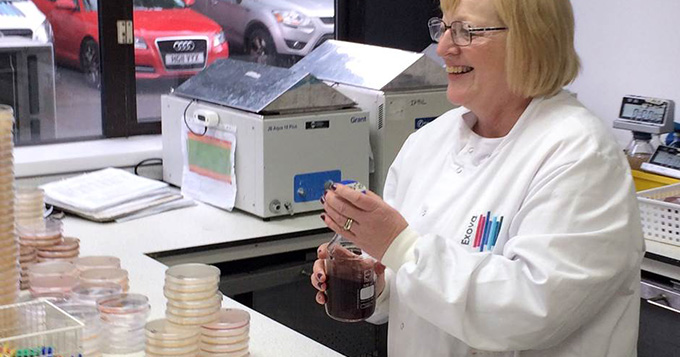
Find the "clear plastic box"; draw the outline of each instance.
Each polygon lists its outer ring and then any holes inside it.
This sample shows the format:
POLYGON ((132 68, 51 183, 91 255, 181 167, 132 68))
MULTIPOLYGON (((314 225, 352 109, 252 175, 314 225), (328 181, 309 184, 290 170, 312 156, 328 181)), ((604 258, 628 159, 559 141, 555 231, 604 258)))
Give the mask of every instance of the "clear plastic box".
POLYGON ((39 299, 32 301, 0 306, 0 345, 12 348, 29 348, 52 347, 55 355, 77 355, 82 352, 80 343, 83 324, 47 300, 39 299))

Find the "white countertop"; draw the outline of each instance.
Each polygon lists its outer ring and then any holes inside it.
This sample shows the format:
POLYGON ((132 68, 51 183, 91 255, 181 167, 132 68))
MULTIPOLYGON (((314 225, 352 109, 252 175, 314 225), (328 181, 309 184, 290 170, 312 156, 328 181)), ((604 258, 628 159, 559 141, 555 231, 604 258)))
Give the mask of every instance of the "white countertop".
MULTIPOLYGON (((228 213, 200 203, 198 206, 168 212, 123 223, 100 224, 68 216, 64 220, 64 234, 81 239, 80 255, 112 255, 120 258, 122 267, 129 272, 130 292, 144 294, 149 298, 152 309, 150 320, 164 317, 166 300, 163 294, 164 273, 167 267, 158 261, 147 256, 146 253, 160 252, 226 243, 246 242, 253 239, 314 230, 326 227, 316 213, 276 219, 266 222, 256 217, 235 211, 228 213)), ((278 357, 291 356, 343 356, 334 351, 261 314, 225 297, 222 307, 236 307, 247 310, 251 314, 250 351, 253 357, 274 356, 278 357)), ((312 296, 300 298, 308 299, 310 308, 318 308, 312 296)), ((128 356, 143 356, 143 352, 128 356)), ((314 242, 308 241, 303 244, 309 245, 314 242)))

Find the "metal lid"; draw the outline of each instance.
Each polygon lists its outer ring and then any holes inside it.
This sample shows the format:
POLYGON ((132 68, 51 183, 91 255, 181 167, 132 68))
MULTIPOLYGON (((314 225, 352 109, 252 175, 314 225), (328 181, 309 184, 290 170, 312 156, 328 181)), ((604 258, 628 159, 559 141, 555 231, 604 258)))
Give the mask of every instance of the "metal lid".
POLYGON ((446 65, 442 57, 441 57, 436 53, 438 45, 437 43, 432 43, 422 51, 421 52, 444 68, 446 67, 446 65))
POLYGON ((329 40, 313 51, 290 69, 303 73, 311 73, 319 79, 376 90, 393 91, 447 87, 447 77, 443 67, 424 54, 383 47, 339 41, 329 40))
POLYGON ((174 94, 255 113, 288 113, 337 109, 356 105, 353 101, 308 73, 296 72, 289 69, 274 67, 260 64, 227 59, 217 61, 203 71, 186 81, 175 90, 174 94))

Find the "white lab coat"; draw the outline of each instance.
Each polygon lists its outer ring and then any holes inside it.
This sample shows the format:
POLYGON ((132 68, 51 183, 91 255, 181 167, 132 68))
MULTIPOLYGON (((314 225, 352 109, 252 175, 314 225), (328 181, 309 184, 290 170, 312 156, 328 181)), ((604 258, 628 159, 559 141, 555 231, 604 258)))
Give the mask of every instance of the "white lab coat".
POLYGON ((565 91, 553 97, 534 99, 507 136, 497 139, 482 138, 470 130, 476 119, 466 108, 454 109, 409 137, 392 166, 385 185, 384 199, 404 215, 410 226, 390 245, 382 261, 387 267, 388 286, 379 298, 376 311, 370 321, 378 323, 389 318, 388 350, 390 356, 424 357, 435 356, 521 356, 566 357, 603 356, 620 357, 636 355, 639 309, 639 277, 644 248, 639 215, 630 170, 621 151, 602 122, 565 91), (488 212, 505 218, 493 253, 472 249, 474 237, 468 238, 472 217, 488 212))

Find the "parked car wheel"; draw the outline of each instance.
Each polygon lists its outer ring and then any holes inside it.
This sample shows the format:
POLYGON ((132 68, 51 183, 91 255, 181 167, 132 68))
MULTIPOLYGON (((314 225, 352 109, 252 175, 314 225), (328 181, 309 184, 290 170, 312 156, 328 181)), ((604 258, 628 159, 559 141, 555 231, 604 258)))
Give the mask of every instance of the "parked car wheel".
POLYGON ((252 61, 262 64, 272 65, 276 65, 278 56, 272 37, 266 29, 260 28, 259 27, 250 31, 247 36, 246 45, 246 51, 252 61))
POLYGON ((80 56, 81 68, 85 75, 85 79, 88 84, 93 87, 99 89, 101 85, 100 70, 100 66, 99 49, 97 43, 91 39, 86 39, 81 46, 80 56))

